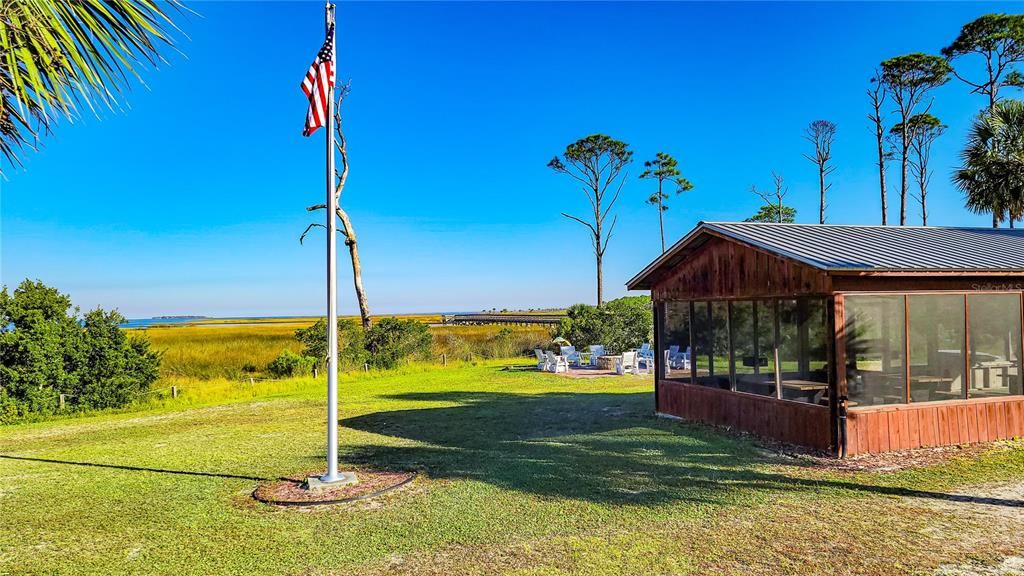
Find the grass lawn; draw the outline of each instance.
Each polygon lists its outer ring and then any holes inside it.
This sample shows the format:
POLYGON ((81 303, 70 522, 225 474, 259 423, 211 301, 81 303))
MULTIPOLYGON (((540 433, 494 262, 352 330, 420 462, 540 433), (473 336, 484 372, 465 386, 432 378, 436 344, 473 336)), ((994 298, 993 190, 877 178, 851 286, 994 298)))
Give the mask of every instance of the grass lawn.
POLYGON ((279 509, 253 502, 248 496, 258 482, 324 466, 324 380, 265 388, 259 396, 204 406, 166 406, 135 413, 101 415, 0 429, 0 574, 890 574, 929 573, 941 563, 995 559, 1024 545, 1024 524, 1015 516, 965 516, 938 505, 963 486, 1000 481, 1024 482, 1024 447, 1013 445, 926 469, 887 473, 828 472, 760 450, 755 444, 698 427, 652 418, 651 382, 645 378, 570 379, 535 373, 502 371, 497 363, 406 369, 394 373, 346 376, 341 385, 343 427, 341 456, 346 466, 421 470, 421 476, 406 490, 361 504, 312 510, 279 509))

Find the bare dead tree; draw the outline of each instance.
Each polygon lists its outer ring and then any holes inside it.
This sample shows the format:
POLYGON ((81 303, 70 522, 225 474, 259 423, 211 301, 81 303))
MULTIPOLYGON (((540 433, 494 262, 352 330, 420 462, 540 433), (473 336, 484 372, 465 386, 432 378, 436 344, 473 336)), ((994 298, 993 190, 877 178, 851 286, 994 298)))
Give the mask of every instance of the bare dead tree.
POLYGON ((826 178, 835 171, 835 167, 830 164, 832 158, 831 149, 837 129, 835 124, 827 120, 815 120, 810 123, 805 131, 805 139, 812 143, 814 147, 814 155, 804 154, 805 158, 818 166, 819 178, 820 206, 819 211, 819 223, 823 225, 826 221, 827 192, 832 188, 832 183, 826 183, 826 178))
MULTIPOLYGON (((350 83, 347 83, 338 90, 337 103, 334 120, 336 135, 335 145, 341 161, 341 170, 335 172, 337 182, 335 190, 336 208, 336 216, 341 224, 338 232, 344 236, 344 242, 349 250, 352 267, 354 287, 359 307, 362 327, 367 331, 371 326, 371 317, 365 290, 362 279, 361 261, 358 250, 358 243, 356 233, 350 218, 347 213, 342 207, 341 199, 349 172, 349 163, 347 153, 347 142, 343 131, 341 110, 343 102, 350 89, 350 83)), ((324 229, 325 225, 313 223, 309 225, 300 237, 300 244, 309 231, 316 226, 324 229)), ((307 211, 312 212, 327 208, 326 204, 319 204, 307 207, 307 211)))
POLYGON ((762 199, 764 203, 758 213, 745 220, 749 222, 782 223, 791 223, 795 221, 796 212, 794 208, 784 205, 784 199, 790 190, 785 184, 783 176, 773 171, 772 175, 774 187, 774 191, 763 191, 752 185, 750 191, 762 199))
POLYGON ((885 118, 882 111, 883 106, 887 98, 887 88, 885 83, 880 80, 880 71, 877 70, 871 80, 872 88, 866 91, 873 111, 868 115, 868 119, 872 122, 875 130, 877 149, 877 164, 879 177, 881 204, 881 225, 887 225, 886 163, 888 156, 885 145, 886 136, 885 127, 885 118))

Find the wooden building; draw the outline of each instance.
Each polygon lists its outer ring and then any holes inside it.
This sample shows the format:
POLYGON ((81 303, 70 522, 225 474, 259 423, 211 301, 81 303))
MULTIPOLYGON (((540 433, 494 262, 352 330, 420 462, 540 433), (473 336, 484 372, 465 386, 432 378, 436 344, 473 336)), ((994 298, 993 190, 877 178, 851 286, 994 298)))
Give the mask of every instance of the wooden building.
POLYGON ((657 413, 745 430, 767 438, 827 450, 841 456, 932 446, 963 444, 1024 436, 1024 399, 1021 376, 1024 270, 1024 231, 1010 229, 734 223, 702 223, 626 284, 630 290, 651 290, 655 308, 657 413))

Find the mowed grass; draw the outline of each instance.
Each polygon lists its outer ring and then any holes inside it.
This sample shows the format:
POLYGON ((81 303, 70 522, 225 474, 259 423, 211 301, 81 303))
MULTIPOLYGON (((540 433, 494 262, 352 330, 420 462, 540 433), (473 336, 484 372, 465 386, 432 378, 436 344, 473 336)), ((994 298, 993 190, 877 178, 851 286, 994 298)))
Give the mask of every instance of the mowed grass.
POLYGON ((410 488, 368 503, 311 510, 281 509, 252 502, 249 495, 258 482, 324 466, 324 380, 258 383, 248 391, 257 397, 185 410, 177 403, 134 414, 112 414, 0 428, 0 574, 894 574, 927 573, 939 563, 994 555, 1021 548, 1024 529, 994 529, 988 518, 963 519, 905 498, 914 490, 937 502, 957 486, 999 480, 1024 480, 1024 450, 1017 446, 927 469, 887 474, 828 473, 763 451, 752 442, 652 417, 652 383, 645 377, 612 377, 582 380, 502 369, 503 361, 453 367, 413 366, 391 373, 347 374, 341 379, 342 467, 418 470, 421 475, 410 488))

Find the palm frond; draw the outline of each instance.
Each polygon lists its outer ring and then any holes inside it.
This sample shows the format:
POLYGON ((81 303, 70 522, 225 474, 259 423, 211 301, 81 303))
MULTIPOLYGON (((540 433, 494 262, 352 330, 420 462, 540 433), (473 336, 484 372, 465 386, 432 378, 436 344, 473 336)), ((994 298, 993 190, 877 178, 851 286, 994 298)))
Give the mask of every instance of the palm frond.
POLYGON ((0 149, 9 160, 17 164, 17 150, 34 144, 38 132, 47 130, 58 117, 73 118, 82 105, 95 109, 97 105, 110 108, 117 106, 117 95, 130 88, 130 78, 140 78, 140 68, 160 62, 160 49, 173 47, 172 35, 177 29, 169 15, 170 9, 182 13, 183 5, 177 0, 161 4, 151 0, 77 0, 65 2, 46 0, 0 0, 0 126, 0 149))

